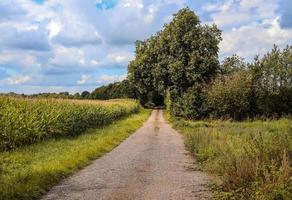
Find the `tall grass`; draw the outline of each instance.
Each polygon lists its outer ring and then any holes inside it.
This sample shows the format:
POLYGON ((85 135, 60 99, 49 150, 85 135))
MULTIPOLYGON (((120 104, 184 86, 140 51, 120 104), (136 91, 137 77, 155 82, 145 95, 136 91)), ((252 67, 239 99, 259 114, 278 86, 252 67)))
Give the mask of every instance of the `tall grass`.
POLYGON ((292 172, 291 168, 292 156, 292 121, 288 119, 279 119, 281 120, 245 122, 215 121, 189 121, 181 120, 174 122, 175 127, 183 133, 187 147, 204 169, 216 174, 221 178, 222 182, 217 198, 220 199, 259 199, 263 200, 270 199, 292 199, 292 172))
POLYGON ((106 125, 122 117, 138 111, 139 110, 139 106, 137 102, 133 100, 115 100, 103 101, 67 100, 45 99, 29 99, 5 97, 0 97, 0 151, 14 149, 17 147, 28 145, 39 141, 51 138, 56 138, 66 136, 74 136, 81 133, 87 129, 106 125))
POLYGON ((36 199, 65 177, 77 171, 81 168, 89 164, 92 160, 97 158, 110 151, 142 125, 145 120, 149 117, 150 111, 142 109, 139 113, 135 114, 111 124, 107 126, 95 129, 89 129, 82 134, 72 138, 63 138, 48 140, 20 148, 10 151, 0 152, 0 200, 23 200, 36 199))

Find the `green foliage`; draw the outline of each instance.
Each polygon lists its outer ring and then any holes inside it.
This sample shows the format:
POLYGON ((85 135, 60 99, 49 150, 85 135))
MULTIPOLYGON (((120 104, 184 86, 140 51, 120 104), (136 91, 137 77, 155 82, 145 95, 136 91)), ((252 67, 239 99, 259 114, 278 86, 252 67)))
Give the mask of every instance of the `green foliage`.
POLYGON ((18 98, 0 97, 0 151, 7 150, 26 145, 50 138, 55 138, 67 136, 74 136, 80 134, 88 128, 92 128, 106 125, 122 117, 138 111, 139 107, 138 103, 132 100, 93 101, 44 99, 28 99, 18 98))
POLYGON ((108 99, 127 98, 134 98, 136 97, 135 92, 133 88, 130 84, 128 80, 123 80, 123 81, 110 84, 106 86, 102 86, 98 88, 97 88, 91 93, 90 98, 93 99, 99 99, 104 100, 108 99))
POLYGON ((78 97, 74 95, 69 94, 69 92, 52 93, 40 93, 28 95, 26 94, 19 94, 12 92, 4 94, 0 93, 0 96, 14 97, 31 98, 48 98, 65 99, 76 99, 80 98, 80 94, 78 93, 79 96, 78 97))
POLYGON ((36 199, 65 177, 77 171, 88 164, 93 160, 101 156, 110 151, 142 125, 149 116, 150 111, 142 109, 138 114, 134 114, 124 119, 116 121, 108 126, 96 129, 91 129, 76 137, 70 138, 62 138, 45 141, 11 151, 0 153, 0 200, 23 200, 36 199))
POLYGON ((223 75, 229 75, 240 70, 244 70, 246 67, 246 62, 245 64, 244 59, 235 54, 230 57, 226 57, 223 61, 220 67, 220 74, 223 75))
POLYGON ((208 95, 206 99, 209 112, 209 116, 220 118, 230 118, 237 119, 252 118, 260 116, 263 117, 276 117, 292 114, 292 46, 288 46, 284 49, 280 50, 275 45, 271 52, 265 54, 262 58, 256 57, 254 62, 249 64, 244 63, 242 59, 235 55, 229 58, 226 58, 221 66, 221 74, 213 81, 208 90, 208 95))
POLYGON ((90 92, 86 91, 84 91, 81 93, 81 97, 85 99, 88 99, 90 95, 90 92))
POLYGON ((172 119, 176 128, 178 128, 184 136, 186 146, 195 157, 204 169, 218 175, 222 182, 217 192, 216 199, 255 199, 259 200, 274 199, 280 199, 287 200, 292 198, 292 184, 291 179, 292 171, 291 167, 292 141, 292 128, 290 119, 283 119, 271 121, 238 122, 220 121, 189 121, 172 119))
POLYGON ((288 115, 292 113, 292 47, 288 45, 285 49, 281 50, 274 46, 271 52, 265 54, 262 58, 256 57, 254 62, 249 64, 244 63, 242 59, 235 55, 229 58, 226 58, 221 66, 221 73, 211 85, 209 90, 207 100, 210 112, 210 116, 236 119, 251 118, 259 116, 268 117, 278 117, 284 115, 288 115))
POLYGON ((197 119, 209 117, 241 119, 261 116, 270 117, 288 115, 292 113, 292 46, 288 46, 284 49, 280 51, 275 45, 271 52, 267 53, 261 59, 257 56, 253 62, 248 64, 244 62, 244 59, 236 55, 231 56, 224 59, 223 63, 219 66, 218 55, 218 45, 221 39, 221 32, 215 25, 209 26, 200 24, 199 17, 187 7, 179 11, 174 16, 173 20, 160 31, 146 40, 136 42, 136 58, 128 65, 128 79, 133 86, 142 105, 160 105, 166 102, 168 109, 172 115, 197 119))
POLYGON ((222 117, 226 118, 241 119, 248 117, 250 112, 250 100, 252 93, 252 79, 248 72, 244 71, 237 71, 239 72, 234 72, 230 75, 226 76, 221 76, 217 77, 208 90, 207 98, 207 103, 209 111, 209 116, 218 118, 222 117))
POLYGON ((176 113, 176 116, 180 116, 185 118, 192 119, 200 118, 206 115, 207 113, 207 108, 205 104, 206 98, 206 92, 205 88, 201 85, 195 85, 193 86, 188 88, 183 94, 181 98, 180 97, 176 97, 176 101, 177 105, 172 107, 171 109, 177 109, 172 111, 172 113, 176 113))
MULTIPOLYGON (((187 96, 191 99, 201 98, 199 97, 189 97, 195 94, 188 94, 196 84, 209 82, 215 75, 219 69, 218 54, 218 45, 221 39, 221 33, 215 25, 209 26, 200 24, 199 17, 192 11, 188 8, 183 8, 174 17, 172 21, 164 26, 163 30, 157 33, 145 41, 138 41, 136 44, 136 58, 130 64, 128 68, 128 77, 130 82, 134 85, 141 103, 144 104, 151 102, 156 104, 155 100, 157 96, 162 96, 164 99, 168 90, 168 99, 171 112, 177 115, 188 115, 193 111, 189 110, 186 113, 180 106, 183 95, 187 96)), ((185 101, 185 106, 189 103, 185 101)))
POLYGON ((255 113, 262 115, 269 116, 285 114, 292 114, 292 46, 288 46, 284 49, 280 50, 275 45, 271 52, 264 55, 263 58, 256 57, 254 62, 248 66, 253 77, 253 85, 254 91, 253 108, 255 113))

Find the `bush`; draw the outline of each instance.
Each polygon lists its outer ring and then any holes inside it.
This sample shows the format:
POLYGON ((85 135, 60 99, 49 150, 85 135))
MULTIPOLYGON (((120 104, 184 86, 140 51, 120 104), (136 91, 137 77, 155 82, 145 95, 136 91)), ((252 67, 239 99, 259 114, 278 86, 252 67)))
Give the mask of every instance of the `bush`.
POLYGON ((289 115, 292 113, 292 70, 291 66, 292 56, 292 47, 288 45, 285 49, 281 50, 274 46, 271 52, 265 54, 262 58, 256 57, 254 62, 250 64, 245 64, 242 58, 235 55, 225 59, 220 68, 221 74, 220 73, 211 85, 206 98, 209 116, 219 118, 231 118, 236 120, 248 118, 261 117, 279 117, 289 115))
POLYGON ((90 128, 106 125, 122 117, 138 111, 139 107, 137 101, 127 100, 101 101, 62 100, 44 99, 24 99, 18 98, 0 97, 0 151, 12 149, 25 145, 31 144, 41 140, 66 136, 75 136, 90 128))
POLYGON ((248 117, 250 112, 250 100, 252 93, 252 80, 250 75, 245 71, 239 71, 232 74, 233 75, 225 76, 221 76, 216 79, 213 83, 208 91, 207 96, 207 104, 209 108, 210 112, 210 116, 217 117, 229 118, 238 119, 242 119, 248 117))
POLYGON ((206 108, 205 104, 206 98, 206 92, 204 87, 200 86, 195 86, 188 88, 186 92, 184 93, 183 94, 181 99, 176 99, 179 100, 176 107, 179 109, 180 115, 181 116, 188 119, 198 119, 204 117, 206 114, 206 108))

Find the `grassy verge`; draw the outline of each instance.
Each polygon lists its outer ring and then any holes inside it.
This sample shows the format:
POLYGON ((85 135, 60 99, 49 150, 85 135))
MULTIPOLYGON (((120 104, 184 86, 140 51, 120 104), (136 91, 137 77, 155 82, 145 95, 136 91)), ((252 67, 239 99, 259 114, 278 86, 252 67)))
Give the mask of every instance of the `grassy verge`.
POLYGON ((17 149, 13 151, 0 153, 0 200, 21 199, 33 199, 39 196, 46 191, 63 178, 83 167, 90 163, 90 161, 97 158, 113 149, 138 128, 139 128, 148 117, 150 111, 141 109, 140 113, 131 115, 130 117, 123 119, 103 128, 95 129, 90 129, 83 134, 72 138, 62 138, 43 142, 29 146, 17 149))
POLYGON ((292 199, 292 172, 291 168, 292 150, 292 120, 286 119, 267 121, 249 121, 241 122, 219 121, 191 121, 175 119, 165 116, 172 122, 173 126, 183 134, 186 146, 195 157, 203 169, 219 176, 222 182, 216 193, 216 199, 260 199, 264 200, 271 199, 292 199))

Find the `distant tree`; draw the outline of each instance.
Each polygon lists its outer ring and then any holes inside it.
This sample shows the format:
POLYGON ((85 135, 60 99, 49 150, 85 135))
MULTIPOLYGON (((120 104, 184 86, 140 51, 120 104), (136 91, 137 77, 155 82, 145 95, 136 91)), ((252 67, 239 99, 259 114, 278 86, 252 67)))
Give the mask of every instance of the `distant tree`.
POLYGON ((76 99, 79 99, 81 97, 80 92, 79 94, 78 92, 74 94, 74 98, 76 99))
POLYGON ((84 98, 89 98, 90 94, 91 93, 87 91, 83 91, 81 94, 81 97, 84 98))
POLYGON ((112 83, 106 86, 102 86, 95 89, 91 94, 91 98, 96 99, 106 99, 125 98, 136 98, 135 92, 133 87, 130 84, 128 80, 122 80, 124 81, 113 83, 112 83))
POLYGON ((60 92, 59 94, 63 96, 69 96, 69 92, 60 92))
POLYGON ((107 99, 106 88, 106 86, 102 86, 97 88, 91 93, 91 97, 94 99, 100 99, 102 100, 107 99))

